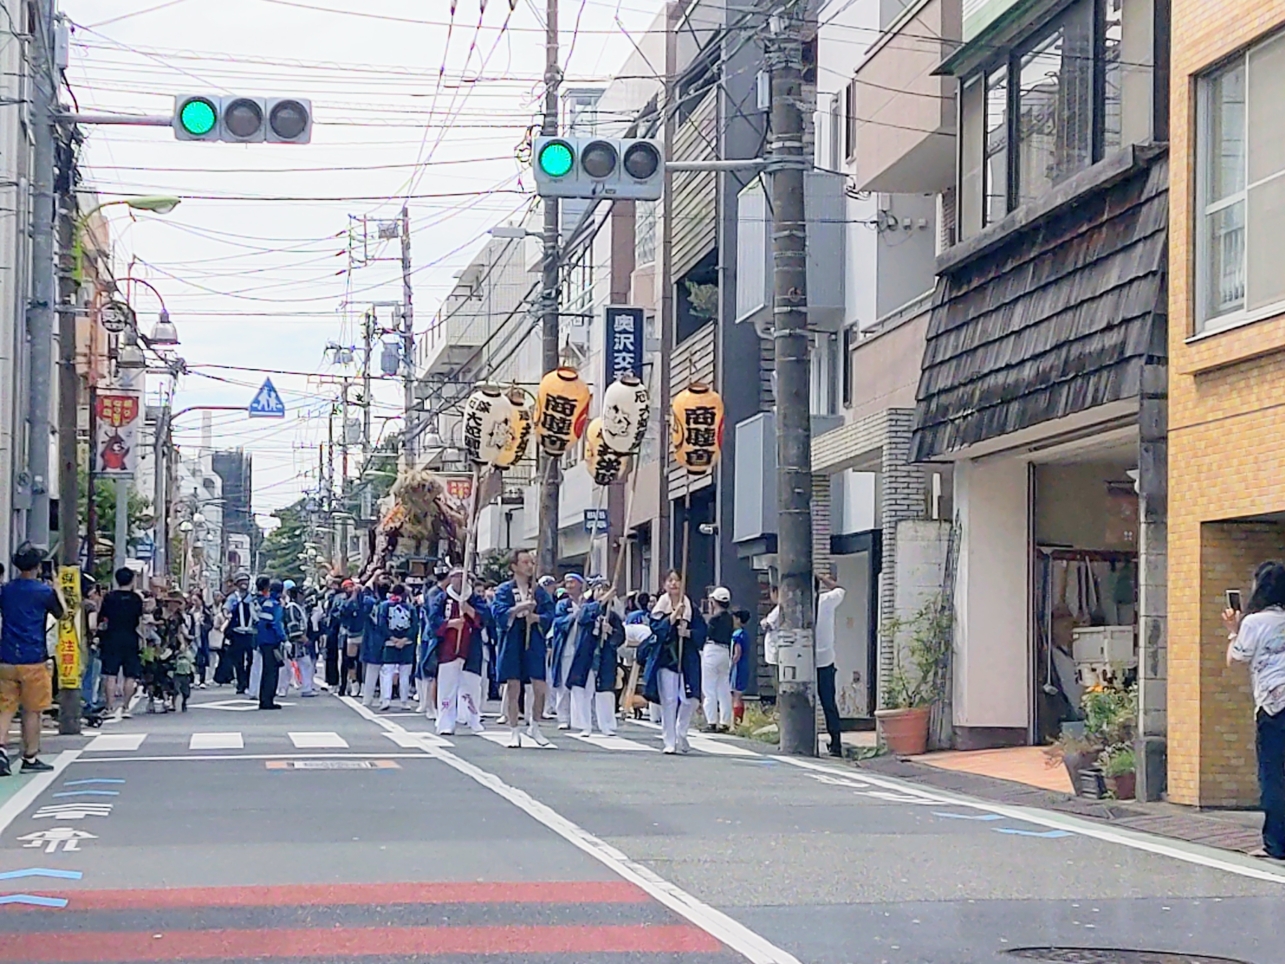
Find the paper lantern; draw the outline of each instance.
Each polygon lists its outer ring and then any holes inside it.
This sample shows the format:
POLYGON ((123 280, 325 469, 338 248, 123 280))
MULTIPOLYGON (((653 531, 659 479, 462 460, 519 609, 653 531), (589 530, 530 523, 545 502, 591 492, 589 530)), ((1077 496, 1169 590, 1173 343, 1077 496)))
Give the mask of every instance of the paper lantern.
POLYGON ((590 392, 575 369, 562 367, 546 374, 540 383, 535 414, 535 430, 543 450, 550 456, 560 457, 581 437, 587 424, 590 392))
POLYGON ((676 461, 694 475, 708 473, 716 462, 721 449, 724 424, 724 405, 719 395, 706 384, 693 383, 674 398, 672 405, 672 423, 671 440, 676 461))
POLYGON ((602 418, 595 418, 589 423, 585 436, 585 463, 595 484, 601 486, 607 486, 619 481, 627 475, 629 469, 627 457, 623 454, 612 450, 605 445, 602 418))
POLYGON ((464 446, 467 458, 478 465, 493 465, 511 443, 513 416, 512 403, 502 389, 492 386, 481 386, 471 394, 465 403, 463 425, 464 446))
POLYGON ((507 394, 512 407, 510 441, 493 464, 499 468, 510 468, 525 457, 533 425, 533 414, 529 398, 523 391, 515 388, 507 394))
POLYGON ((603 394, 602 437, 604 446, 617 453, 627 455, 639 452, 646 433, 649 409, 649 393, 636 376, 626 374, 611 384, 603 394))

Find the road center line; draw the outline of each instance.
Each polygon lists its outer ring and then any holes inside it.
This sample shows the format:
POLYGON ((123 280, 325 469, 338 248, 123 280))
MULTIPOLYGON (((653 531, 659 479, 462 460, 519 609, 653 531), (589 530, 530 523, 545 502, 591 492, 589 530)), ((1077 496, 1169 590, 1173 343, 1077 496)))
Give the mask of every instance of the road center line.
MULTIPOLYGON (((726 914, 706 904, 579 826, 524 791, 508 784, 499 777, 465 760, 444 748, 423 746, 423 753, 443 763, 507 800, 547 828, 643 890, 659 902, 755 964, 800 964, 797 958, 766 940, 726 914)), ((341 701, 360 715, 376 723, 389 732, 405 731, 399 724, 379 717, 352 697, 342 697, 341 701)))
MULTIPOLYGON (((857 773, 859 779, 884 788, 919 797, 928 802, 961 806, 1057 830, 1063 830, 1115 844, 1254 879, 1285 884, 1285 872, 1275 871, 1246 856, 1239 859, 1228 854, 1195 844, 1173 841, 1129 829, 1104 826, 1084 819, 1040 809, 992 803, 934 788, 929 791, 911 783, 894 778, 873 775, 863 770, 857 773)), ((776 760, 803 769, 839 777, 848 776, 848 772, 800 758, 777 756, 776 760)))

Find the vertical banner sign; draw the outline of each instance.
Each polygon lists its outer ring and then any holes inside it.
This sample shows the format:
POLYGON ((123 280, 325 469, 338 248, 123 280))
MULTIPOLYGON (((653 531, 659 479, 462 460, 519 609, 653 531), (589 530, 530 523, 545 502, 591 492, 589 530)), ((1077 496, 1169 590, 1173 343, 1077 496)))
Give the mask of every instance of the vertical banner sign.
POLYGON ((58 571, 59 584, 67 611, 59 621, 56 657, 60 688, 78 688, 81 684, 81 657, 78 628, 81 605, 81 573, 77 566, 61 566, 58 571))
POLYGON ((456 475, 442 477, 448 495, 467 504, 472 497, 473 480, 471 475, 467 476, 456 475))
POLYGON ((142 413, 141 397, 135 393, 113 391, 99 393, 96 400, 97 434, 95 454, 98 474, 105 476, 131 477, 135 475, 141 455, 137 442, 138 429, 142 413))
POLYGON ((644 340, 644 311, 642 307, 626 306, 605 306, 605 324, 604 354, 606 369, 602 390, 623 376, 631 375, 641 380, 643 376, 644 340))

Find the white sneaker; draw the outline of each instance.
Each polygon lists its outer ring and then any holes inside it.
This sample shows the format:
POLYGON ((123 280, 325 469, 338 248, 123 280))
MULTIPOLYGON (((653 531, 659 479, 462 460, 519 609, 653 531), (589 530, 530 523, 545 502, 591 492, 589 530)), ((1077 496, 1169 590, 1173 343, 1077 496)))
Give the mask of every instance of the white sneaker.
POLYGON ((477 727, 470 728, 471 733, 474 735, 483 735, 486 731, 485 727, 479 724, 477 727))
POLYGON ((507 723, 507 719, 505 715, 501 714, 497 719, 497 724, 501 726, 505 725, 507 723))
POLYGON ((409 701, 403 700, 400 704, 400 711, 406 711, 410 710, 410 705, 409 701))
POLYGON ((556 728, 560 731, 567 731, 571 729, 570 723, 566 723, 560 722, 556 728))
POLYGON ((386 700, 381 702, 378 708, 380 712, 391 710, 391 702, 386 700))
POLYGON ((582 738, 589 738, 593 735, 591 730, 587 729, 580 732, 579 737, 582 738))
POLYGON ((508 748, 522 748, 520 728, 512 728, 510 740, 508 744, 508 748))
POLYGON ((543 734, 538 724, 534 720, 528 727, 528 735, 535 741, 538 746, 542 747, 549 746, 550 742, 543 734))
POLYGON ((113 711, 112 720, 118 723, 124 719, 124 714, 125 712, 123 707, 118 707, 113 711))
POLYGON ((678 741, 677 748, 680 753, 685 754, 689 753, 691 748, 688 740, 686 736, 679 736, 678 741))
POLYGON ((675 755, 677 751, 674 747, 665 746, 661 752, 665 755, 675 755))

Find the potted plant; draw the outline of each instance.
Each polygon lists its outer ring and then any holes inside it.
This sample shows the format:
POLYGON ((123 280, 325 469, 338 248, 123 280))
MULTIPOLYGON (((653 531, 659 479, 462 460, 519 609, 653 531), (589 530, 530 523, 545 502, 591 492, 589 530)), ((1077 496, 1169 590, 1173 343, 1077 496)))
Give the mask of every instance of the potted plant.
POLYGON ((948 675, 953 629, 949 600, 939 595, 928 601, 922 609, 907 621, 891 617, 883 626, 883 637, 894 653, 894 668, 884 686, 885 707, 875 713, 880 742, 892 753, 905 756, 919 755, 926 751, 932 705, 942 698, 948 675))
POLYGON ((1063 724, 1062 731, 1058 738, 1045 752, 1050 768, 1060 764, 1064 766, 1069 777, 1073 793, 1079 794, 1081 785, 1081 772, 1095 765, 1101 752, 1101 745, 1089 737, 1083 723, 1068 722, 1063 724))
POLYGON ((1136 787, 1136 765, 1134 749, 1131 744, 1119 743, 1108 747, 1102 754, 1102 768, 1108 788, 1116 799, 1123 800, 1134 799, 1136 787))

